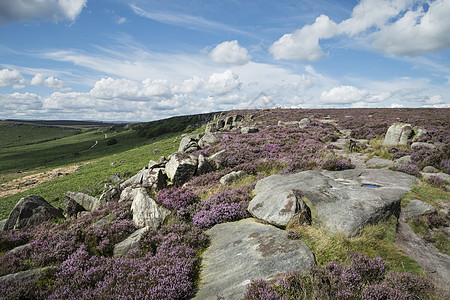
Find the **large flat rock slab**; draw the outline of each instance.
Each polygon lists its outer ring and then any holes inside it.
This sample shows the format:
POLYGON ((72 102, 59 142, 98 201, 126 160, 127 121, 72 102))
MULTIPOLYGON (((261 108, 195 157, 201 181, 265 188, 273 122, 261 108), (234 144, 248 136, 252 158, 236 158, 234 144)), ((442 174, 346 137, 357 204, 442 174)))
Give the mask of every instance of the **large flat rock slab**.
POLYGON ((257 202, 257 210, 250 209, 253 216, 270 222, 277 218, 273 214, 284 216, 287 207, 280 205, 274 209, 273 205, 284 202, 277 199, 294 190, 300 190, 303 196, 298 201, 303 202, 309 207, 313 224, 324 228, 333 233, 341 233, 345 236, 350 237, 358 235, 366 224, 374 223, 393 214, 399 215, 400 209, 400 202, 404 193, 408 192, 413 184, 417 183, 417 179, 413 176, 404 173, 387 170, 354 170, 334 171, 314 170, 288 175, 273 175, 259 181, 256 185, 254 191, 256 195, 250 203, 249 208, 255 207, 257 202))
POLYGON ((195 299, 212 299, 216 300, 218 295, 227 299, 243 299, 246 291, 246 286, 254 279, 275 280, 280 274, 290 271, 296 271, 305 272, 308 266, 314 263, 314 257, 308 246, 301 241, 288 239, 286 232, 273 226, 259 223, 254 219, 245 219, 240 221, 216 225, 206 232, 210 238, 211 244, 203 255, 202 261, 201 282, 195 299))

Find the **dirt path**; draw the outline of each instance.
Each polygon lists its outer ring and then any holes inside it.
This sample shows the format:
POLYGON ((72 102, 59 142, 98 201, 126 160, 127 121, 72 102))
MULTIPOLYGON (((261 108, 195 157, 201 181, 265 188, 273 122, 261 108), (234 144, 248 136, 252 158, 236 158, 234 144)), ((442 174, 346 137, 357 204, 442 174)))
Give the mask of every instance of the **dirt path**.
POLYGON ((367 155, 356 152, 349 152, 347 146, 347 142, 349 141, 350 137, 351 130, 340 130, 340 131, 343 135, 343 137, 339 138, 337 141, 332 143, 336 148, 335 151, 336 154, 347 158, 355 165, 355 169, 366 169, 367 167, 365 163, 367 159, 367 155))
POLYGON ((431 280, 432 279, 435 283, 436 287, 443 297, 450 300, 450 257, 440 253, 427 245, 423 240, 416 235, 401 215, 400 215, 395 243, 403 250, 405 254, 416 261, 421 266, 431 280))
POLYGON ((0 198, 16 194, 27 190, 54 179, 60 176, 64 176, 75 172, 79 167, 79 165, 73 165, 71 166, 62 167, 51 170, 24 176, 19 178, 14 179, 10 181, 0 184, 0 198))

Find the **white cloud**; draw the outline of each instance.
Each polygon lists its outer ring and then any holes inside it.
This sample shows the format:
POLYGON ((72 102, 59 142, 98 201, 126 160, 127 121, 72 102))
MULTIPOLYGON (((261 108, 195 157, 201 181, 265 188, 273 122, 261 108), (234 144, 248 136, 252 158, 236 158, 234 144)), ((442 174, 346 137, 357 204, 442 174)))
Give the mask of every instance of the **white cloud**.
POLYGON ((329 19, 328 16, 322 15, 315 19, 315 24, 307 25, 291 34, 285 34, 269 48, 270 53, 277 59, 286 59, 300 61, 310 61, 308 62, 316 61, 322 58, 325 54, 322 50, 319 44, 319 40, 322 39, 330 38, 338 33, 339 29, 337 24, 329 19))
POLYGON ((11 85, 16 89, 24 88, 24 83, 25 85, 26 81, 19 71, 15 70, 4 69, 0 70, 0 87, 3 87, 11 85))
POLYGON ((340 87, 335 87, 328 91, 321 92, 320 101, 328 104, 347 104, 355 102, 364 100, 368 95, 368 91, 359 89, 353 86, 338 86, 340 87))
POLYGON ((17 113, 25 112, 30 114, 27 115, 32 115, 34 111, 40 111, 42 108, 42 99, 40 96, 30 93, 16 93, 10 94, 4 94, 0 95, 0 118, 12 118, 17 113))
POLYGON ((250 59, 250 56, 247 49, 239 45, 237 39, 232 41, 226 41, 218 45, 210 52, 209 57, 215 62, 229 64, 238 65, 242 65, 248 63, 250 59))
POLYGON ((423 8, 424 1, 418 0, 363 0, 354 7, 351 17, 337 24, 324 15, 319 16, 312 25, 306 25, 292 33, 285 34, 278 40, 272 44, 269 50, 275 59, 285 59, 309 62, 316 61, 326 56, 319 43, 321 39, 328 39, 341 34, 351 37, 360 36, 370 42, 375 49, 388 53, 402 55, 414 55, 446 49, 450 47, 450 9, 450 1, 444 0, 427 1, 428 11, 423 8))
POLYGON ((86 4, 87 0, 41 0, 37 1, 21 0, 14 0, 12 1, 0 1, 0 24, 6 24, 12 22, 19 22, 27 20, 33 20, 37 18, 46 19, 56 22, 67 19, 67 20, 74 21, 81 12, 83 8, 86 4))
POLYGON ((379 31, 372 34, 374 40, 373 44, 375 48, 389 53, 403 55, 417 55, 423 53, 441 50, 450 47, 450 1, 446 0, 437 0, 429 4, 429 8, 426 12, 420 7, 416 10, 407 11, 403 16, 393 23, 384 27, 379 31))
POLYGON ((435 95, 431 97, 425 101, 425 104, 430 105, 443 104, 444 102, 442 95, 435 95))
POLYGON ((231 70, 228 70, 222 73, 213 73, 210 77, 208 81, 205 85, 205 90, 210 94, 216 95, 220 95, 225 94, 239 88, 240 85, 239 76, 231 70))
POLYGON ((391 108, 403 108, 406 107, 402 104, 396 103, 392 103, 391 106, 391 108))
POLYGON ((43 86, 51 88, 54 90, 59 91, 70 91, 71 89, 65 86, 64 82, 58 79, 53 77, 49 77, 45 78, 44 74, 38 73, 31 80, 30 84, 36 86, 43 86))

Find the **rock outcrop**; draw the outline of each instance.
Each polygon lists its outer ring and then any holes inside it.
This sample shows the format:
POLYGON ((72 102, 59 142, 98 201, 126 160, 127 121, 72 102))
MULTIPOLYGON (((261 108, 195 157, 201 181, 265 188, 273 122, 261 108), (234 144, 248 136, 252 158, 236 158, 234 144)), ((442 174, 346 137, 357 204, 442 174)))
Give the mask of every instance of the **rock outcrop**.
POLYGON ((11 212, 7 220, 4 225, 3 231, 20 229, 28 226, 32 226, 37 225, 45 221, 54 219, 59 218, 64 218, 62 212, 54 207, 46 201, 43 197, 36 195, 30 195, 20 199, 11 212))
POLYGON ((397 123, 390 126, 386 133, 383 143, 384 146, 399 145, 407 145, 408 141, 412 136, 413 134, 413 130, 410 124, 401 123, 397 123))
POLYGON ((148 227, 144 227, 137 230, 133 233, 127 238, 114 246, 113 255, 113 257, 118 257, 126 255, 129 252, 133 250, 139 249, 141 237, 149 228, 148 227))
POLYGON ((154 228, 159 228, 164 223, 171 213, 169 210, 157 204, 154 199, 149 196, 145 188, 138 188, 134 193, 133 201, 131 206, 131 210, 133 215, 133 221, 137 227, 145 227, 150 226, 154 228))
POLYGON ((187 154, 182 152, 177 152, 169 156, 169 160, 165 167, 165 171, 168 177, 175 185, 180 186, 187 182, 195 173, 197 169, 198 162, 196 157, 187 154))
POLYGON ((66 197, 74 201, 84 208, 85 210, 90 211, 94 211, 98 209, 106 204, 106 201, 93 197, 83 193, 77 192, 73 192, 69 191, 65 193, 66 197))
POLYGON ((437 212, 436 208, 432 205, 428 203, 421 201, 417 199, 412 199, 408 204, 402 211, 402 215, 404 218, 406 220, 423 215, 436 214, 437 212))
POLYGON ((288 239, 286 232, 269 225, 260 224, 253 219, 245 219, 241 221, 216 225, 205 233, 209 235, 211 244, 203 255, 199 289, 195 299, 217 299, 218 295, 226 299, 243 299, 246 291, 246 286, 253 279, 275 280, 280 274, 290 271, 296 271, 305 272, 310 265, 314 263, 314 257, 308 246, 301 241, 288 239))
POLYGON ((222 185, 228 185, 242 177, 246 175, 246 172, 241 170, 239 171, 234 171, 227 174, 221 177, 220 180, 219 180, 222 185))
MULTIPOLYGON (((387 170, 370 169, 366 170, 323 171, 306 171, 289 175, 273 175, 259 181, 256 185, 254 191, 255 196, 249 204, 250 211, 254 217, 270 222, 288 217, 287 208, 295 207, 295 198, 289 197, 291 191, 300 191, 301 200, 310 208, 312 223, 324 228, 333 233, 340 233, 348 237, 358 235, 365 225, 388 217, 393 214, 398 215, 400 211, 400 203, 402 195, 410 190, 410 186, 418 182, 415 177, 404 173, 387 170), (294 203, 289 203, 292 199, 294 203)), ((279 226, 287 222, 284 220, 282 224, 274 223, 279 226)), ((296 212, 289 210, 291 215, 296 212)))

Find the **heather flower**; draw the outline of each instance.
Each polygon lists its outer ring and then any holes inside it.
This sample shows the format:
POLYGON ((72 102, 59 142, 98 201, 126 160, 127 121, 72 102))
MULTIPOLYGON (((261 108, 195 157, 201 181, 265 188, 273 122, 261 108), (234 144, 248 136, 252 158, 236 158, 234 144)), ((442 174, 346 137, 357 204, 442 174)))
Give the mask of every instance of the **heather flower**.
POLYGON ((30 239, 30 237, 29 233, 25 232, 19 232, 12 230, 8 230, 10 231, 1 231, 0 234, 0 252, 5 251, 7 251, 19 246, 26 244, 30 239))
POLYGON ((352 163, 347 160, 343 160, 335 157, 331 158, 329 158, 324 160, 319 164, 320 168, 325 170, 332 171, 338 171, 350 169, 354 169, 356 167, 352 163))
POLYGON ((416 176, 420 175, 420 171, 418 167, 414 164, 411 164, 407 165, 402 165, 394 166, 390 167, 390 169, 408 174, 415 176, 416 176))

